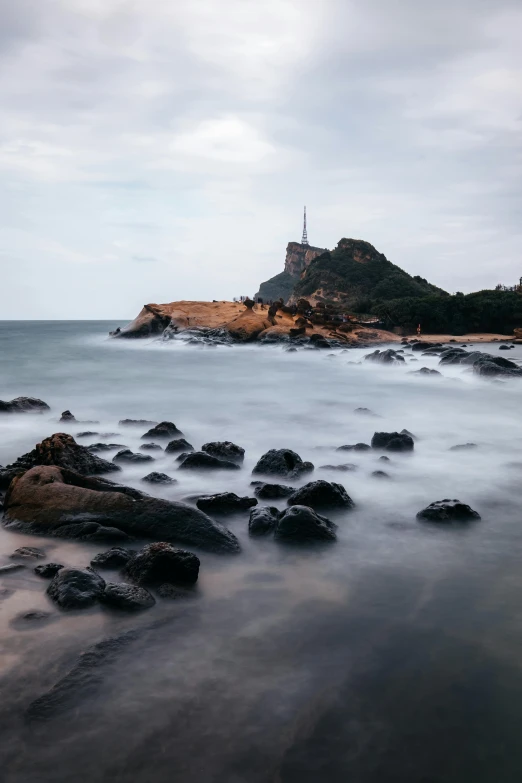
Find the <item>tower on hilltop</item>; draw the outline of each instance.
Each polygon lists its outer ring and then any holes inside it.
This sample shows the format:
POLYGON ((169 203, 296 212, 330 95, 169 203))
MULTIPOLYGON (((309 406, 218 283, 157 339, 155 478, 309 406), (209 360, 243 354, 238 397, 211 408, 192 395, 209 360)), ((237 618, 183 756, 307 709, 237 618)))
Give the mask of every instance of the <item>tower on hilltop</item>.
POLYGON ((301 242, 302 245, 304 245, 308 246, 307 227, 306 206, 304 206, 304 213, 303 230, 301 242))

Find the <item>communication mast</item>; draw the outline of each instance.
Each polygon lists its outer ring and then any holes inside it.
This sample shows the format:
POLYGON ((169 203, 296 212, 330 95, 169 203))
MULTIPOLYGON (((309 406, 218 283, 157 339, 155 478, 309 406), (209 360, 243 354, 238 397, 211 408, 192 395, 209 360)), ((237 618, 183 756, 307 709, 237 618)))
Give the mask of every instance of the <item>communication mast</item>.
POLYGON ((308 245, 307 228, 306 206, 304 206, 304 215, 303 230, 301 244, 304 245, 308 245))

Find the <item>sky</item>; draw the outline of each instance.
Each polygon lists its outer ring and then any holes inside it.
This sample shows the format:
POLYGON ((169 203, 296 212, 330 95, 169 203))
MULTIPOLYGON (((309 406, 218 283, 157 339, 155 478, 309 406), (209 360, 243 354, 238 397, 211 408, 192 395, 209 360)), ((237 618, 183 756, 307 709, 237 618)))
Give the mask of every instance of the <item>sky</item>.
POLYGON ((343 236, 364 239, 410 273, 420 275, 453 293, 515 283, 522 274, 522 3, 501 0, 225 0, 0 0, 0 318, 133 318, 144 303, 189 299, 212 300, 254 294, 260 282, 282 271, 287 242, 301 240, 303 204, 307 204, 309 244, 332 249, 343 236))

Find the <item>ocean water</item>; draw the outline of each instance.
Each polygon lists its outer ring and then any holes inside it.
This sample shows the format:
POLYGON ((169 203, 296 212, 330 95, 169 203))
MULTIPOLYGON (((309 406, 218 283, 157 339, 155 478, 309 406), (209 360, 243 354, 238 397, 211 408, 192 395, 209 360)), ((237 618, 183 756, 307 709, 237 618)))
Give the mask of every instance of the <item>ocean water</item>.
MULTIPOLYGON (((228 490, 251 495, 251 469, 268 448, 290 447, 316 466, 314 477, 341 482, 357 505, 353 511, 329 516, 339 524, 337 541, 327 546, 297 548, 247 536, 248 513, 226 520, 241 542, 240 555, 201 553, 200 580, 190 599, 159 599, 150 611, 130 616, 100 608, 61 614, 45 595, 46 583, 27 569, 0 577, 0 779, 9 783, 160 783, 185 780, 200 783, 518 783, 522 778, 522 567, 522 515, 520 504, 522 457, 521 383, 485 382, 460 367, 441 367, 442 377, 410 374, 422 366, 437 367, 437 358, 412 354, 417 360, 395 368, 360 362, 369 349, 288 353, 277 347, 198 348, 179 341, 113 341, 106 334, 118 324, 101 322, 0 322, 0 400, 22 395, 39 396, 51 406, 50 414, 0 418, 0 464, 7 464, 53 432, 90 430, 117 433, 108 440, 138 449, 142 432, 117 427, 125 417, 174 421, 195 448, 210 440, 231 440, 247 449, 243 470, 230 473, 177 473, 175 457, 161 454, 151 466, 124 468, 117 479, 136 487, 151 468, 178 478, 176 486, 146 490, 161 497, 180 499, 196 493, 228 490), (370 441, 374 431, 406 428, 416 435, 415 452, 379 463, 377 453, 336 452, 340 445, 370 441), (416 511, 444 497, 459 498, 480 512, 482 521, 456 529, 417 522, 416 511), (26 710, 36 699, 53 692, 45 717, 30 721, 26 710), (19 615, 34 609, 52 613, 46 623, 21 622, 19 615), (58 424, 60 412, 69 408, 79 421, 96 420, 100 425, 58 424), (320 466, 350 462, 357 467, 343 474, 320 466), (453 445, 476 442, 473 451, 449 451, 453 445), (354 413, 359 406, 371 409, 375 418, 354 413), (379 468, 390 474, 388 480, 371 476, 379 468), (95 649, 90 666, 79 656, 95 649)), ((85 566, 104 546, 21 535, 1 528, 0 566, 23 544, 44 547, 52 561, 85 566)), ((522 361, 520 346, 503 356, 522 361)))

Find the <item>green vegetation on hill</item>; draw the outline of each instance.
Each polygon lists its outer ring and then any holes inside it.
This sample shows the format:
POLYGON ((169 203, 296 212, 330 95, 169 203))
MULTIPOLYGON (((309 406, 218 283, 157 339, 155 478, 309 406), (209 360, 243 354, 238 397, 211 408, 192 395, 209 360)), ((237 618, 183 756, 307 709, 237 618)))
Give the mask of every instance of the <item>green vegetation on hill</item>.
POLYGON ((256 297, 261 297, 265 301, 276 300, 282 298, 286 302, 292 294, 295 285, 298 278, 293 276, 287 272, 284 271, 267 281, 262 283, 256 297))

